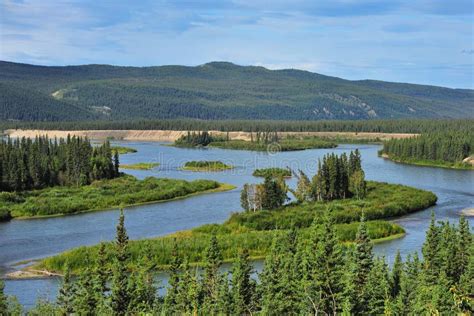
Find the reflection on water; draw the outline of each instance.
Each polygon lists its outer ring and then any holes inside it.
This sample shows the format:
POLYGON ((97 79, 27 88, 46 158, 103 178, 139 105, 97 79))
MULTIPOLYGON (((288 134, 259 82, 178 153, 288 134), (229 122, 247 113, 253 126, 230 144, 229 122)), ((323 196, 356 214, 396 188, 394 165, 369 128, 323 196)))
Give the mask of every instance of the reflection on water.
MULTIPOLYGON (((436 207, 394 220, 406 229, 407 237, 375 246, 375 251, 391 260, 398 248, 403 255, 420 249, 432 210, 436 213, 437 219, 456 221, 462 209, 474 206, 474 172, 413 166, 394 163, 377 157, 378 145, 342 145, 334 149, 322 149, 270 154, 258 152, 215 149, 185 149, 172 147, 152 142, 117 142, 115 144, 136 148, 139 152, 122 156, 121 163, 128 164, 143 162, 159 162, 161 166, 149 171, 125 170, 140 179, 149 176, 176 178, 189 180, 205 178, 236 185, 237 189, 226 192, 196 196, 190 198, 151 205, 126 208, 126 225, 131 239, 136 239, 162 235, 208 223, 222 223, 232 212, 240 210, 240 189, 244 183, 262 181, 251 175, 255 168, 272 167, 290 167, 295 170, 300 169, 312 176, 316 171, 317 159, 329 152, 349 152, 357 147, 361 152, 367 179, 404 184, 433 191, 439 199, 436 207), (235 169, 221 172, 203 173, 182 171, 178 169, 186 162, 193 160, 219 160, 235 166, 235 169)), ((116 221, 118 217, 118 210, 106 211, 56 218, 29 220, 16 220, 0 224, 0 267, 5 271, 15 262, 52 255, 70 248, 85 245, 90 245, 114 238, 116 221)), ((6 280, 6 293, 18 296, 22 304, 29 307, 34 303, 37 297, 55 297, 58 283, 56 279, 42 279, 38 280, 6 280)), ((294 185, 296 180, 291 179, 289 184, 294 185)), ((470 224, 474 223, 471 217, 470 224)))

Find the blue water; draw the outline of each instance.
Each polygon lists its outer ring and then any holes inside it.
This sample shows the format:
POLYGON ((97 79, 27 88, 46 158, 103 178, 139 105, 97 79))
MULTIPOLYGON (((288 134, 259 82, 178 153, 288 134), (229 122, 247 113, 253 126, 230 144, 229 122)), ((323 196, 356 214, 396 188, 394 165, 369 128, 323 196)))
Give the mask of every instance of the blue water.
MULTIPOLYGON (((437 219, 457 221, 461 210, 474 207, 474 171, 421 167, 399 164, 377 157, 377 151, 381 148, 376 145, 342 145, 334 149, 320 149, 292 152, 281 152, 270 154, 258 152, 215 149, 189 149, 177 148, 154 142, 117 142, 115 144, 136 148, 139 152, 121 156, 121 163, 128 164, 142 162, 159 162, 160 166, 150 171, 122 170, 139 178, 150 176, 186 179, 211 179, 235 185, 237 189, 227 192, 199 195, 185 199, 155 204, 126 208, 126 226, 131 239, 138 239, 163 235, 208 223, 220 223, 227 219, 230 213, 240 210, 240 189, 244 183, 256 183, 262 180, 251 175, 255 168, 272 167, 290 167, 295 170, 300 169, 312 176, 316 171, 317 159, 329 152, 349 152, 356 148, 360 149, 367 179, 408 185, 432 191, 438 196, 438 203, 435 207, 393 220, 405 228, 408 233, 405 237, 375 246, 375 252, 392 260, 397 248, 404 255, 420 249, 430 217, 431 211, 435 211, 437 219), (219 160, 235 166, 235 169, 221 172, 203 173, 178 170, 185 162, 192 160, 219 160)), ((13 265, 19 261, 35 259, 53 255, 71 248, 86 245, 91 245, 114 238, 118 210, 103 211, 63 217, 29 220, 14 220, 0 224, 0 269, 4 272, 14 269, 13 265)), ((38 298, 47 298, 52 299, 57 295, 58 279, 48 278, 31 280, 6 280, 6 294, 15 295, 26 308, 33 306, 38 298)), ((295 179, 291 179, 288 184, 295 186, 295 179)), ((471 227, 474 222, 471 216, 470 221, 471 227)))

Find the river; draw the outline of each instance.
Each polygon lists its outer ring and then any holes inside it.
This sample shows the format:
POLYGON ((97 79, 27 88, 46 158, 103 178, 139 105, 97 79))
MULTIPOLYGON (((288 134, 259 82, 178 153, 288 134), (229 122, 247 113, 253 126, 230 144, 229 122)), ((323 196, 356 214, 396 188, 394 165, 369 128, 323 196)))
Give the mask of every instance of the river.
MULTIPOLYGON (((413 166, 395 163, 378 157, 377 152, 381 146, 373 145, 341 145, 334 149, 317 149, 304 151, 267 153, 216 149, 189 149, 177 148, 155 142, 115 142, 113 144, 135 148, 139 152, 121 156, 121 163, 128 164, 143 162, 158 162, 161 166, 149 171, 123 170, 139 178, 150 176, 176 178, 190 180, 202 178, 211 179, 237 186, 235 190, 219 193, 205 194, 168 202, 127 208, 125 212, 127 229, 131 239, 138 239, 163 235, 208 223, 221 223, 232 213, 240 210, 240 189, 244 183, 254 183, 262 181, 251 175, 255 168, 288 166, 295 170, 300 169, 312 176, 316 171, 317 159, 329 152, 349 152, 357 147, 361 152, 363 164, 367 179, 408 185, 434 192, 438 197, 438 202, 435 207, 393 220, 406 228, 406 237, 374 246, 377 255, 385 255, 390 262, 398 248, 404 257, 409 253, 420 250, 429 221, 431 212, 434 211, 438 220, 458 221, 461 210, 474 207, 474 171, 469 171, 413 166), (221 172, 201 173, 178 170, 184 163, 191 160, 219 160, 234 165, 235 169, 221 172)), ((0 268, 2 273, 12 270, 14 263, 53 255, 71 248, 114 239, 115 227, 118 217, 118 209, 98 212, 52 218, 28 220, 14 220, 0 224, 0 268)), ((27 308, 31 308, 38 298, 52 299, 56 296, 59 280, 54 278, 27 280, 5 280, 5 293, 17 296, 21 304, 27 308)), ((469 218, 471 228, 474 223, 474 217, 469 218)), ((295 178, 288 182, 294 186, 295 178)))

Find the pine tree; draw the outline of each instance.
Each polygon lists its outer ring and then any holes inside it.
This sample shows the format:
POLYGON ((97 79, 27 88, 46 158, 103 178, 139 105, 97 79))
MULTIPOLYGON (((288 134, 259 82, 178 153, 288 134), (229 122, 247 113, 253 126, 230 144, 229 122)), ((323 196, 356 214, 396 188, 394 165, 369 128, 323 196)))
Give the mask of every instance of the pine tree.
POLYGON ((431 221, 428 230, 426 234, 426 238, 422 249, 424 260, 424 267, 427 280, 430 284, 435 283, 440 271, 441 264, 439 256, 440 248, 440 235, 439 229, 437 226, 436 228, 434 212, 432 212, 431 217, 431 221))
POLYGON ((321 229, 316 228, 317 226, 313 224, 313 230, 316 229, 317 238, 313 238, 313 242, 310 251, 314 252, 313 273, 312 281, 313 279, 311 298, 314 314, 324 313, 327 314, 336 314, 342 311, 343 293, 344 288, 343 279, 343 261, 342 250, 334 228, 335 224, 329 210, 324 219, 321 229))
POLYGON ((205 263, 205 267, 204 276, 202 282, 202 287, 203 307, 207 313, 211 313, 212 314, 217 312, 219 295, 219 288, 221 277, 220 278, 219 268, 222 263, 222 255, 218 243, 217 239, 214 234, 211 238, 209 246, 206 253, 205 263))
POLYGON ((105 299, 106 292, 109 291, 107 284, 109 277, 109 270, 107 265, 107 261, 106 244, 102 242, 100 243, 97 257, 96 265, 94 273, 96 278, 96 286, 97 294, 99 298, 99 302, 104 301, 105 299))
POLYGON ((248 197, 249 191, 249 184, 244 184, 243 188, 241 192, 240 198, 241 206, 243 209, 247 211, 250 210, 249 199, 249 195, 248 197))
POLYGON ((172 254, 172 258, 169 270, 169 276, 167 293, 165 297, 164 308, 167 313, 174 314, 178 312, 177 307, 178 309, 178 303, 177 303, 179 291, 180 282, 180 278, 181 260, 178 253, 178 245, 175 239, 172 254))
POLYGON ((124 214, 122 209, 120 213, 119 222, 116 229, 115 254, 115 262, 113 266, 113 275, 111 293, 111 304, 114 315, 126 315, 130 301, 130 294, 128 291, 128 286, 129 278, 127 269, 127 265, 130 255, 128 249, 128 237, 124 223, 124 214))
POLYGON ((468 268, 469 263, 469 259, 473 256, 473 252, 471 250, 473 240, 472 235, 469 228, 469 222, 462 215, 459 220, 458 237, 459 242, 458 242, 456 254, 456 268, 457 268, 456 272, 455 281, 459 281, 461 277, 465 272, 468 268))
POLYGON ((74 303, 75 289, 71 279, 70 270, 69 264, 66 262, 64 270, 64 276, 62 282, 61 288, 60 288, 57 300, 62 315, 68 315, 74 313, 74 303))
POLYGON ((232 292, 233 310, 233 314, 240 315, 249 315, 253 314, 256 308, 254 300, 256 283, 251 279, 252 269, 249 258, 249 253, 247 249, 244 249, 239 255, 237 261, 234 263, 232 271, 232 292))
POLYGON ((401 256, 400 252, 398 249, 395 259, 391 273, 390 279, 391 293, 391 297, 395 299, 400 291, 401 274, 402 275, 404 267, 401 256))
POLYGON ((98 300, 97 293, 95 287, 93 276, 89 268, 86 268, 81 274, 78 281, 76 291, 74 297, 74 309, 77 314, 81 315, 85 315, 89 316, 96 315, 96 311, 98 304, 98 300))
POLYGON ((373 261, 372 244, 368 234, 367 227, 364 216, 363 215, 356 236, 355 243, 355 247, 352 258, 352 269, 350 279, 350 287, 354 293, 350 293, 351 301, 352 299, 353 308, 352 312, 356 313, 365 313, 367 310, 368 303, 366 286, 368 277, 373 265, 373 261))
POLYGON ((114 167, 114 175, 115 177, 119 176, 120 172, 119 171, 120 164, 119 159, 119 155, 118 151, 115 151, 114 154, 114 163, 113 161, 114 167))
POLYGON ((390 298, 390 291, 388 269, 384 259, 377 259, 374 263, 373 268, 371 269, 367 279, 367 283, 365 287, 366 288, 367 302, 366 312, 370 315, 379 315, 383 314, 386 309, 386 305, 390 298))

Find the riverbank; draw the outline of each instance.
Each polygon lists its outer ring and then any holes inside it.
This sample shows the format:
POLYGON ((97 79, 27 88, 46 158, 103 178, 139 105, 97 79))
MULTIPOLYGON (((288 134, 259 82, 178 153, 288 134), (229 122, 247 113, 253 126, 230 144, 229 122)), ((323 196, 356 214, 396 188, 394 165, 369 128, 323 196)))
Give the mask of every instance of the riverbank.
MULTIPOLYGON (((130 248, 133 260, 130 270, 139 262, 141 257, 151 253, 155 254, 151 259, 159 270, 167 267, 170 263, 175 242, 177 242, 180 253, 193 265, 201 265, 210 236, 216 235, 223 251, 223 260, 229 262, 234 260, 240 249, 244 248, 248 249, 252 258, 260 258, 266 255, 274 236, 295 227, 302 238, 309 238, 311 224, 319 225, 325 211, 332 209, 337 232, 341 242, 352 242, 355 238, 362 209, 368 219, 378 218, 383 219, 410 213, 425 208, 436 203, 436 196, 430 192, 404 186, 374 182, 370 182, 368 189, 368 198, 360 201, 353 199, 339 200, 323 203, 309 203, 302 205, 289 205, 274 211, 265 211, 234 213, 224 224, 209 224, 157 238, 131 241, 130 248)), ((44 259, 33 266, 34 269, 55 272, 60 272, 66 260, 75 273, 82 269, 85 257, 93 258, 97 256, 98 246, 91 247, 80 247, 49 258, 44 259)), ((403 237, 405 230, 397 224, 381 220, 369 220, 368 224, 370 237, 376 242, 380 242, 403 237)), ((111 243, 107 243, 107 248, 113 247, 111 243)))
POLYGON ((383 158, 397 163, 427 167, 432 167, 449 169, 470 170, 474 170, 474 160, 469 160, 469 163, 461 162, 455 163, 443 161, 424 160, 416 159, 403 158, 393 157, 387 154, 382 152, 378 155, 383 158))
POLYGON ((8 209, 11 217, 19 219, 29 219, 68 215, 124 207, 161 202, 192 196, 190 195, 231 190, 234 186, 209 180, 201 180, 187 181, 183 180, 149 177, 141 181, 127 175, 116 179, 97 181, 88 186, 76 187, 56 187, 39 190, 13 193, 2 193, 2 199, 0 203, 0 209, 8 209))
MULTIPOLYGON (((13 138, 21 137, 32 138, 43 135, 52 138, 64 138, 70 135, 85 137, 92 139, 102 140, 106 139, 113 140, 143 141, 173 142, 181 137, 188 134, 188 130, 75 130, 64 131, 60 130, 32 130, 10 129, 3 132, 13 138)), ((314 136, 331 139, 364 140, 371 139, 378 142, 390 139, 399 139, 410 138, 419 134, 409 133, 386 133, 364 132, 278 132, 278 135, 283 137, 292 136, 314 136)), ((208 132, 214 136, 221 137, 225 137, 229 136, 229 140, 239 140, 250 141, 252 137, 250 132, 236 131, 225 132, 212 130, 208 132)), ((252 136, 255 137, 255 132, 252 136)))

